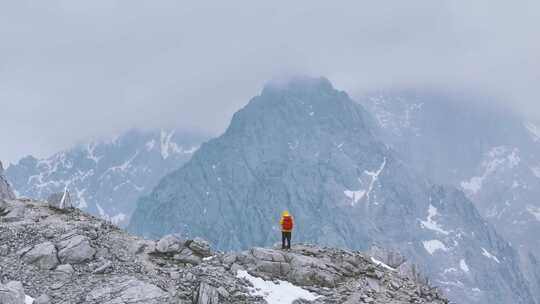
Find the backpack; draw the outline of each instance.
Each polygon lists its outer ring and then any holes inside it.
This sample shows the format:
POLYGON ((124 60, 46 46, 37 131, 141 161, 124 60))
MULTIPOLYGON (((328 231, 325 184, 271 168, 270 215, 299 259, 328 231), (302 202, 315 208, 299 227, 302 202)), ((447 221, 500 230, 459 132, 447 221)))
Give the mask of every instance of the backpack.
POLYGON ((282 226, 283 230, 292 230, 293 228, 293 221, 291 216, 284 216, 282 226))

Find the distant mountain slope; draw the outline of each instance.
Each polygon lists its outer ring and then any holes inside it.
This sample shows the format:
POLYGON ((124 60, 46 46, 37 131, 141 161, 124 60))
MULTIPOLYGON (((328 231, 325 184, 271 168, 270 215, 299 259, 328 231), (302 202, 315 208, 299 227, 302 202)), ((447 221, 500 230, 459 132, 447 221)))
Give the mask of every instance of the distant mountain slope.
POLYGON ((288 208, 295 216, 297 227, 293 237, 294 241, 307 241, 319 244, 365 250, 375 243, 401 252, 420 265, 435 285, 441 286, 457 303, 534 303, 519 267, 519 261, 514 251, 479 214, 464 194, 454 188, 437 186, 412 171, 376 136, 380 132, 373 117, 345 93, 336 91, 326 79, 297 79, 286 83, 271 83, 245 107, 235 114, 228 129, 223 135, 204 144, 184 166, 163 178, 151 194, 140 199, 128 229, 144 236, 158 237, 168 233, 180 233, 190 236, 203 236, 222 250, 273 244, 279 238, 277 223, 280 212, 288 208))
POLYGON ((67 151, 60 152, 46 159, 39 160, 31 156, 22 159, 18 163, 7 168, 6 173, 19 195, 45 200, 51 193, 63 191, 67 187, 71 193, 76 205, 80 208, 120 225, 126 225, 134 208, 134 203, 140 195, 148 193, 164 175, 178 168, 190 158, 204 139, 202 135, 191 132, 183 132, 179 130, 131 130, 112 141, 96 142, 77 146, 67 151))
POLYGON ((438 182, 453 185, 462 189, 475 204, 483 216, 492 223, 501 234, 512 243, 522 256, 523 266, 527 273, 536 297, 540 302, 540 265, 539 261, 540 243, 540 154, 540 128, 505 108, 488 102, 469 97, 456 95, 445 92, 409 91, 392 91, 368 96, 360 100, 377 119, 379 126, 384 129, 386 139, 411 165, 438 182))

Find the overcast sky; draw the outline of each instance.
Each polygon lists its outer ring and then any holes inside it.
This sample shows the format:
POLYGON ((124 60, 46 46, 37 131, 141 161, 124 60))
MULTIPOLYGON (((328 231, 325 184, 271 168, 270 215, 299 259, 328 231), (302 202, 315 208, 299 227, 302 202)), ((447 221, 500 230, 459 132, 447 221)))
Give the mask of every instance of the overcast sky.
POLYGON ((45 156, 89 138, 114 135, 130 127, 178 127, 201 128, 217 135, 224 129, 233 113, 259 92, 266 80, 288 74, 303 74, 328 77, 339 89, 347 90, 352 95, 379 88, 432 86, 473 91, 513 105, 517 109, 540 117, 540 1, 455 0, 335 1, 247 1, 91 0, 0 0, 0 159, 12 162, 27 154, 45 156))

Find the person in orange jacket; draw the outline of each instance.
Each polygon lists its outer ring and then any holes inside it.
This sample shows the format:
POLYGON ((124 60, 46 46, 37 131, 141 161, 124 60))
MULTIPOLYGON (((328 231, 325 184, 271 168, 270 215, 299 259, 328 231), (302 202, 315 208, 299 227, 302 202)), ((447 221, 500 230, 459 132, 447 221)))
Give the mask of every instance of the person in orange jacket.
POLYGON ((281 217, 280 221, 280 225, 282 232, 282 249, 290 249, 291 247, 291 242, 292 232, 294 225, 294 221, 292 215, 286 210, 287 211, 283 211, 281 217))

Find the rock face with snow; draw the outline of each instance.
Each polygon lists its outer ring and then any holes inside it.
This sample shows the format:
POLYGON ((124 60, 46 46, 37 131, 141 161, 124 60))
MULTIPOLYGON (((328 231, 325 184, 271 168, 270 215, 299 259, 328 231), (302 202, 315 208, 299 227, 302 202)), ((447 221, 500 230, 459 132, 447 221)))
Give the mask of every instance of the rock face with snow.
POLYGON ((373 94, 362 99, 362 103, 373 113, 382 129, 386 141, 403 156, 406 161, 425 175, 441 183, 454 185, 462 189, 475 204, 481 213, 520 253, 523 269, 527 274, 537 302, 540 302, 540 217, 540 127, 509 110, 490 102, 443 92, 409 91, 397 91, 380 94, 373 94))
MULTIPOLYGON (((283 209, 291 211, 297 221, 292 241, 303 241, 345 248, 367 250, 374 244, 400 252, 435 284, 442 287, 452 300, 463 303, 533 303, 530 291, 519 267, 519 260, 515 251, 479 214, 469 199, 459 190, 434 184, 407 166, 392 149, 383 143, 376 120, 361 106, 350 99, 346 93, 335 90, 326 79, 299 79, 281 84, 270 84, 245 107, 235 114, 229 127, 223 135, 204 144, 182 168, 166 176, 151 193, 140 200, 129 227, 135 233, 150 237, 159 237, 172 233, 180 233, 188 237, 202 236, 220 249, 238 249, 253 246, 268 246, 280 240, 278 220, 283 209)), ((263 264, 266 271, 288 273, 286 267, 273 260, 263 264)), ((402 273, 417 273, 412 264, 403 264, 402 273)))
POLYGON ((4 174, 4 169, 2 164, 0 160, 0 200, 7 199, 15 199, 15 196, 12 189, 10 184, 4 174))
MULTIPOLYGON (((14 187, 21 196, 39 199, 47 199, 51 194, 64 193, 68 188, 73 206, 82 209, 122 226, 126 225, 134 208, 134 203, 138 197, 149 192, 165 174, 179 167, 187 161, 206 137, 197 133, 178 130, 132 130, 111 141, 94 142, 84 145, 80 145, 66 151, 58 153, 46 159, 37 159, 31 156, 21 159, 18 163, 7 168, 6 173, 14 187)), ((0 173, 0 193, 3 193, 3 180, 0 173)), ((55 202, 60 202, 61 196, 55 197, 55 202)))
POLYGON ((49 206, 54 208, 61 209, 73 208, 73 205, 70 194, 66 187, 66 189, 62 192, 56 193, 51 194, 47 199, 49 206))
POLYGON ((266 248, 254 248, 241 252, 224 254, 213 250, 208 242, 201 239, 186 240, 173 236, 167 236, 158 241, 144 240, 130 235, 111 224, 74 208, 62 210, 48 207, 46 202, 23 200, 9 201, 9 208, 24 204, 27 210, 21 221, 5 223, 0 222, 0 243, 2 247, 0 263, 0 304, 22 304, 26 298, 35 298, 35 303, 78 303, 101 304, 135 303, 156 304, 240 304, 255 303, 259 304, 326 303, 420 303, 442 304, 448 302, 438 290, 427 285, 417 283, 412 279, 360 252, 295 244, 289 252, 266 248), (74 263, 57 265, 59 261, 50 258, 56 256, 56 250, 61 261, 63 251, 67 248, 80 248, 82 243, 94 252, 93 258, 62 262, 74 263), (196 263, 176 259, 177 254, 188 254, 199 259, 196 263))

